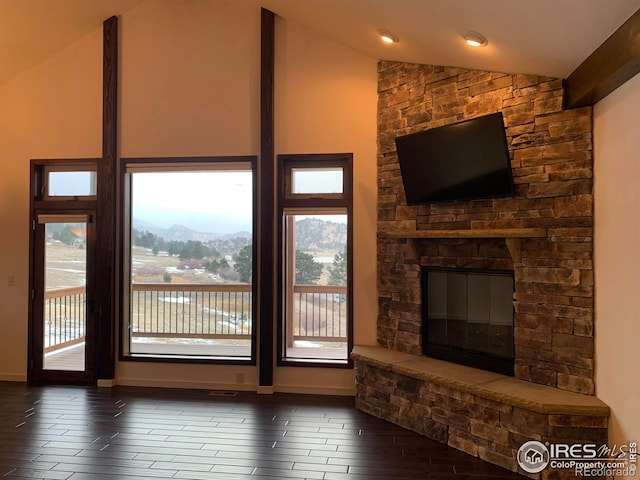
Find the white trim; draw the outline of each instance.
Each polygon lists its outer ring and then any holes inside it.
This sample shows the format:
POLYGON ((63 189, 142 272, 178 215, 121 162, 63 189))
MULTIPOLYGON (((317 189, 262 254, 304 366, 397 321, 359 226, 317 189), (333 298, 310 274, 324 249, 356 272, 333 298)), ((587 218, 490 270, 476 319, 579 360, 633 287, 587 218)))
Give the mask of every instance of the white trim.
POLYGON ((128 379, 98 380, 98 387, 128 386, 143 387, 186 389, 219 390, 236 391, 255 392, 259 394, 269 395, 275 393, 286 393, 319 395, 355 396, 355 386, 342 388, 290 385, 264 386, 260 386, 248 384, 223 383, 188 381, 164 380, 154 380, 130 378, 128 379))
POLYGON ((354 387, 339 388, 331 387, 317 387, 307 386, 285 385, 279 385, 275 387, 275 392, 282 393, 308 394, 317 395, 353 396, 355 396, 356 391, 354 387))
POLYGON ((201 382, 193 381, 159 380, 138 379, 130 378, 128 379, 116 379, 115 381, 118 386, 127 386, 146 387, 165 388, 188 389, 200 389, 240 391, 255 391, 256 385, 229 383, 201 382))
POLYGON ((17 382, 27 382, 27 375, 25 374, 12 374, 0 373, 0 381, 17 382))
POLYGON ((110 388, 114 387, 119 384, 118 383, 115 379, 98 379, 97 383, 97 387, 102 388, 110 388))

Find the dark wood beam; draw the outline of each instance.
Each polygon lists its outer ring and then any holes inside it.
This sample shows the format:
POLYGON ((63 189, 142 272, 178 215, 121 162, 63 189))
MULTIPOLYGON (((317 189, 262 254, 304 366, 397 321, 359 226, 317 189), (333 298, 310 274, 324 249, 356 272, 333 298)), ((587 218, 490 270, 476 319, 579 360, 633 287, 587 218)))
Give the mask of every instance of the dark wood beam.
POLYGON ((96 375, 98 379, 111 379, 115 377, 115 276, 116 269, 115 256, 116 171, 117 151, 118 49, 118 18, 114 16, 103 22, 103 92, 102 157, 98 165, 97 179, 97 230, 96 289, 97 295, 96 302, 97 335, 96 339, 97 355, 96 375))
POLYGON ((569 75, 565 82, 565 108, 575 108, 593 105, 638 73, 640 69, 640 10, 638 10, 599 47, 569 75))
POLYGON ((275 19, 274 13, 263 8, 261 12, 261 47, 260 120, 260 155, 258 168, 259 188, 259 245, 258 250, 259 330, 259 387, 271 387, 273 383, 274 347, 274 296, 275 208, 274 120, 274 85, 275 19))

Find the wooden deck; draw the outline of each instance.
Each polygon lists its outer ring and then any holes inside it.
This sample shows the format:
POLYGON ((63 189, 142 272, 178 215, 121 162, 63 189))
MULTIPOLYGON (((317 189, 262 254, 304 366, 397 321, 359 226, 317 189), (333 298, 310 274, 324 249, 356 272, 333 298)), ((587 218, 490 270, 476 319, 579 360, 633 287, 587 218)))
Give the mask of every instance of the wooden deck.
POLYGON ((85 346, 84 342, 79 344, 75 345, 47 353, 44 357, 44 370, 82 371, 85 369, 85 346))
MULTIPOLYGON (((217 356, 228 358, 249 358, 251 354, 250 346, 236 345, 205 345, 148 343, 136 342, 134 353, 143 355, 152 353, 160 355, 217 356)), ((84 371, 84 361, 85 351, 83 343, 45 354, 44 370, 84 371)), ((339 358, 345 354, 344 348, 333 348, 321 346, 299 346, 287 349, 288 357, 293 359, 308 360, 318 359, 322 361, 339 358)))

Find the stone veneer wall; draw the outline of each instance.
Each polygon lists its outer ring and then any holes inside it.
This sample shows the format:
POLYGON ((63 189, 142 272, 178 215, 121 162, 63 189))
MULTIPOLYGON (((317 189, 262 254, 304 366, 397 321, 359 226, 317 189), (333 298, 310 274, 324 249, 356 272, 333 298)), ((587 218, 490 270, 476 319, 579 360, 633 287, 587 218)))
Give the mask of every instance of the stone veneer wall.
POLYGON ((403 229, 434 230, 545 227, 547 238, 523 238, 521 261, 514 264, 502 239, 399 239, 378 235, 378 290, 379 294, 378 341, 383 347, 421 356, 421 302, 420 269, 421 265, 478 268, 514 269, 516 281, 515 306, 515 376, 520 379, 586 394, 594 394, 593 373, 594 364, 593 279, 592 108, 563 111, 562 80, 529 75, 495 73, 454 68, 383 61, 379 63, 378 143, 378 232, 403 229), (503 111, 517 192, 513 198, 407 206, 394 143, 395 137, 491 113, 503 111))

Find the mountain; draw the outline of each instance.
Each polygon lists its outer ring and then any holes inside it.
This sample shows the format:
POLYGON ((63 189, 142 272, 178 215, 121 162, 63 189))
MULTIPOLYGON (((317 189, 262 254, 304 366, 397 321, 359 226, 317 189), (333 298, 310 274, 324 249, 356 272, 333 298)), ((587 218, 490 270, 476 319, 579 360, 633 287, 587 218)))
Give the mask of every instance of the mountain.
MULTIPOLYGON (((225 233, 198 232, 183 225, 173 225, 168 228, 160 227, 144 220, 134 218, 133 228, 141 232, 149 232, 166 241, 199 241, 217 250, 223 254, 230 255, 236 253, 244 246, 252 242, 252 234, 246 231, 242 231, 231 234, 225 233)), ((347 224, 322 220, 317 218, 309 217, 296 221, 296 241, 297 249, 310 253, 334 252, 341 251, 346 244, 347 236, 347 224)))
POLYGON ((347 243, 347 224, 322 220, 317 218, 310 217, 296 221, 296 245, 298 249, 307 252, 341 251, 347 243))
POLYGON ((235 238, 240 238, 251 239, 252 235, 250 232, 242 231, 230 234, 226 233, 199 232, 182 225, 173 225, 168 228, 164 228, 140 219, 134 218, 133 223, 133 228, 142 232, 147 231, 167 241, 180 241, 185 242, 190 241, 199 241, 205 243, 220 240, 229 240, 235 238))

